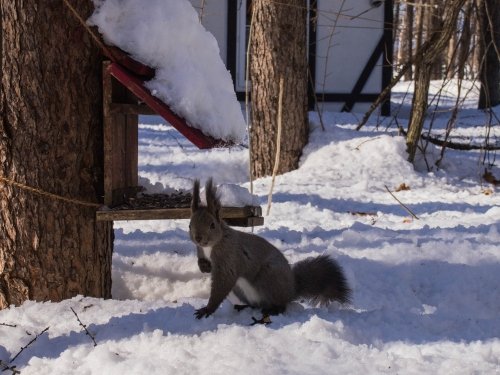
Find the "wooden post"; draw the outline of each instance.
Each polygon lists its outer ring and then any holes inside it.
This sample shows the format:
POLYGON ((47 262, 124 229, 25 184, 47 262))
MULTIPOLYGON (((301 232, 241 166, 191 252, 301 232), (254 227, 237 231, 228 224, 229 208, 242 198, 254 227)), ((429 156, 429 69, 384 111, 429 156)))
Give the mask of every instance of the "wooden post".
POLYGON ((123 86, 116 82, 107 69, 110 62, 105 62, 103 66, 103 92, 104 140, 104 203, 109 206, 123 203, 126 197, 136 194, 138 182, 138 115, 135 113, 122 113, 112 110, 114 104, 119 103, 129 104, 130 100, 127 91, 123 86))

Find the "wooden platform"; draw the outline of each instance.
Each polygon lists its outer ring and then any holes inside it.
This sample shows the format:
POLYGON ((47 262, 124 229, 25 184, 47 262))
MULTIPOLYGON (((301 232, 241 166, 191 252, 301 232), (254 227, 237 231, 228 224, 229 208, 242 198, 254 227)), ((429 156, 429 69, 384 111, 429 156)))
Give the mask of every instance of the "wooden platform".
MULTIPOLYGON (((116 209, 100 210, 96 212, 97 221, 139 220, 154 220, 177 219, 189 219, 191 214, 191 209, 188 207, 183 207, 179 208, 174 208, 122 209, 116 209)), ((222 207, 221 212, 221 216, 228 225, 245 227, 252 226, 258 226, 263 225, 264 219, 262 216, 262 211, 260 206, 246 206, 244 207, 222 207)))
MULTIPOLYGON (((154 71, 131 59, 118 50, 113 52, 120 58, 113 56, 114 62, 104 62, 103 67, 104 177, 104 203, 108 208, 95 212, 97 221, 190 219, 190 208, 191 194, 175 194, 171 196, 160 194, 142 194, 142 189, 138 184, 138 114, 159 114, 185 137, 200 149, 231 146, 230 144, 213 138, 190 126, 184 119, 173 112, 169 106, 151 94, 144 83, 154 75, 154 71)), ((222 217, 230 226, 256 226, 263 225, 262 209, 258 206, 249 206, 245 207, 222 207, 221 212, 222 217)))

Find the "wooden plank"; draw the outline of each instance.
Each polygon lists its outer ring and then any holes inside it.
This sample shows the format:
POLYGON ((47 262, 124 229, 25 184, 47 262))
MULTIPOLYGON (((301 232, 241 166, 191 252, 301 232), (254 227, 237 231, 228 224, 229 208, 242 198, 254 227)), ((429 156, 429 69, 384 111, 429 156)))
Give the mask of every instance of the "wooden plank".
MULTIPOLYGON (((139 220, 154 220, 177 219, 189 219, 191 215, 191 211, 189 207, 184 208, 151 209, 137 210, 100 210, 96 212, 96 217, 97 221, 139 220)), ((221 215, 223 219, 241 219, 255 217, 259 217, 261 214, 261 207, 245 206, 247 207, 223 207, 221 210, 221 215)))
POLYGON ((126 116, 121 114, 115 114, 111 116, 112 120, 111 128, 112 130, 112 163, 110 172, 112 175, 112 206, 117 205, 124 202, 124 197, 116 193, 116 192, 126 187, 125 171, 126 167, 125 165, 126 145, 126 141, 125 137, 126 131, 126 116))
POLYGON ((111 103, 109 111, 112 113, 119 113, 137 115, 156 115, 156 112, 151 109, 151 108, 144 104, 140 104, 118 103, 111 103))
POLYGON ((104 204, 109 206, 116 205, 123 203, 126 197, 135 196, 136 188, 138 184, 138 115, 134 113, 122 113, 112 110, 115 101, 136 101, 137 99, 131 96, 130 92, 121 84, 113 78, 109 72, 109 62, 103 63, 103 90, 104 162, 104 204))
POLYGON ((113 148, 112 145, 113 141, 112 122, 112 115, 109 110, 112 99, 112 78, 108 70, 109 62, 104 62, 103 65, 103 138, 104 164, 104 205, 112 205, 113 178, 112 175, 112 152, 113 148))
POLYGON ((231 146, 227 141, 217 140, 212 137, 206 135, 198 129, 189 126, 184 119, 173 112, 167 105, 157 98, 152 95, 148 89, 144 86, 144 82, 128 73, 116 63, 111 63, 108 67, 109 73, 119 81, 145 103, 153 110, 160 115, 189 140, 200 149, 205 149, 217 147, 231 146))
POLYGON ((125 115, 126 124, 125 133, 125 150, 124 161, 125 187, 133 187, 138 186, 138 115, 132 114, 125 115))
POLYGON ((249 227, 262 226, 264 223, 264 218, 262 217, 249 217, 247 218, 239 218, 225 219, 226 223, 231 226, 245 227, 249 227))

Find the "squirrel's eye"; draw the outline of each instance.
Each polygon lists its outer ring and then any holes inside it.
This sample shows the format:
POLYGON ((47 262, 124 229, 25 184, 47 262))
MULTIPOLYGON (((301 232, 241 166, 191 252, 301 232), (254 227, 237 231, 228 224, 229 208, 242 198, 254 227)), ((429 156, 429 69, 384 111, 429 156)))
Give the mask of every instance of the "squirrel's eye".
POLYGON ((210 229, 213 229, 211 230, 215 229, 215 224, 213 221, 210 226, 210 229))

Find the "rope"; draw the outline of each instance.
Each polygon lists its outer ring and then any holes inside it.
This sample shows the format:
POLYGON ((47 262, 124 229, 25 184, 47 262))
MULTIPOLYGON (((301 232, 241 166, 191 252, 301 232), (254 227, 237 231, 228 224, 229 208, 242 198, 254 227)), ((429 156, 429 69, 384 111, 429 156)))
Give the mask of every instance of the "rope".
POLYGON ((102 206, 101 204, 93 203, 76 199, 68 198, 55 194, 51 193, 20 183, 4 177, 0 176, 0 182, 10 185, 14 186, 23 190, 28 191, 32 193, 58 200, 79 205, 90 207, 95 207, 97 208, 102 206))
MULTIPOLYGON (((65 202, 83 206, 92 207, 98 208, 102 206, 101 204, 93 203, 76 199, 63 197, 63 196, 47 192, 43 190, 26 185, 4 177, 0 176, 0 182, 9 185, 14 186, 23 190, 42 196, 65 202)), ((68 0, 63 0, 63 3, 68 7, 71 12, 90 35, 100 48, 108 55, 110 59, 114 60, 113 56, 109 49, 105 45, 99 38, 90 28, 79 14, 75 8, 70 4, 68 0)))
POLYGON ((114 56, 111 51, 102 41, 92 30, 74 7, 70 4, 68 0, 63 0, 63 3, 68 7, 72 14, 76 17, 79 22, 85 29, 90 35, 92 38, 108 57, 114 62, 115 62, 115 60, 114 56))

